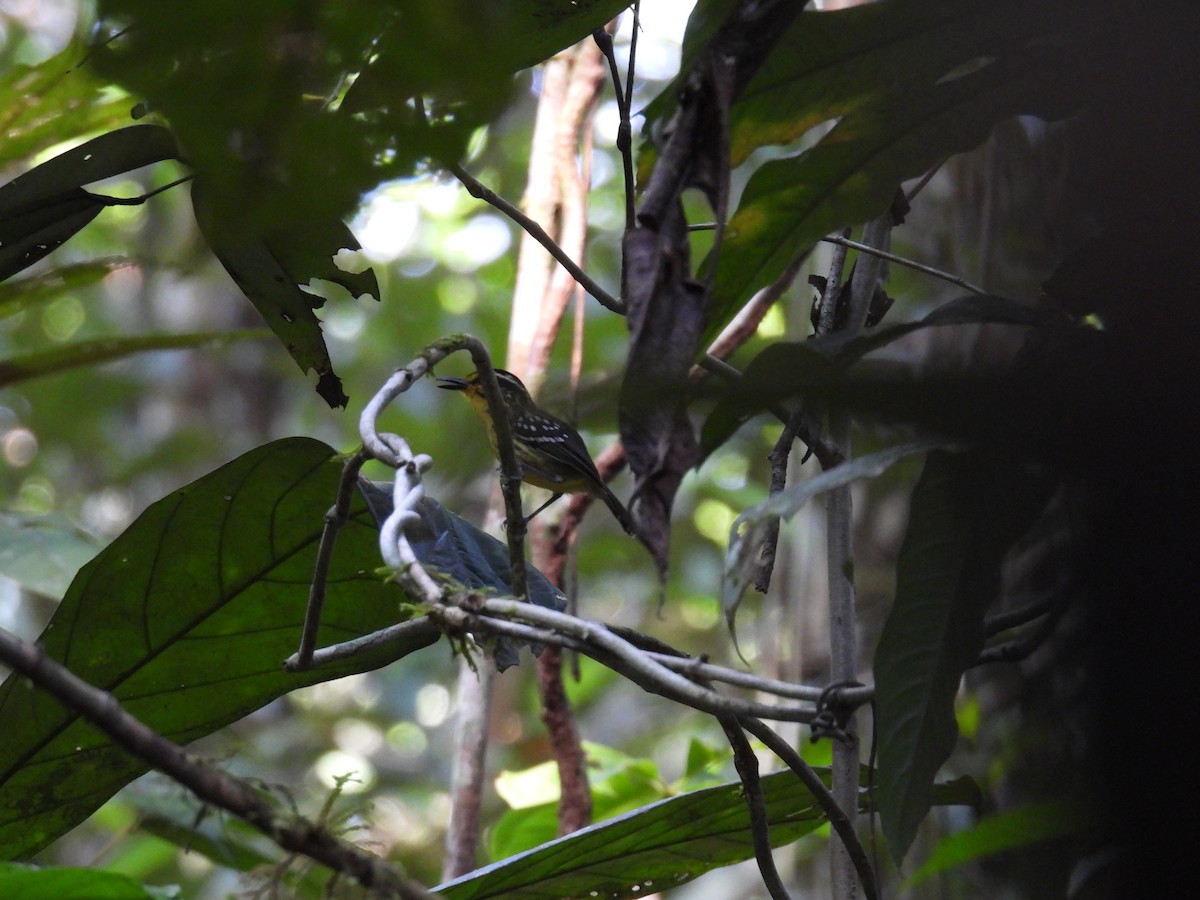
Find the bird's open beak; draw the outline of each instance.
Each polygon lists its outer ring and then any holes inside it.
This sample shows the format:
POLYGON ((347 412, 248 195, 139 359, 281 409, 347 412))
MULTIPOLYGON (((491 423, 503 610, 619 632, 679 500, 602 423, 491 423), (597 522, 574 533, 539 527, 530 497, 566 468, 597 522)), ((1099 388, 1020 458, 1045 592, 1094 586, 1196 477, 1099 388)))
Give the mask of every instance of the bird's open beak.
POLYGON ((439 388, 451 390, 464 390, 468 387, 468 383, 464 378, 448 377, 439 377, 436 378, 439 388))

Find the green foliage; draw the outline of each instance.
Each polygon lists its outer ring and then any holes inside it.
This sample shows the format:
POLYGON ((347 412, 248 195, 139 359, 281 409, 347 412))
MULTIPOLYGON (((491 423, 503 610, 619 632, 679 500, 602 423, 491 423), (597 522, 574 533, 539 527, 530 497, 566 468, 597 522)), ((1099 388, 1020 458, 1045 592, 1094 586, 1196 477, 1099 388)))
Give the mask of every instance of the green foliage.
MULTIPOLYGON (((330 448, 309 439, 290 439, 261 447, 155 504, 78 575, 40 641, 47 653, 86 681, 109 692, 145 724, 181 743, 208 734, 298 687, 378 667, 436 639, 433 634, 322 669, 293 675, 283 672, 282 661, 298 647, 317 542, 341 470, 330 448)), ((79 822, 146 767, 44 692, 32 690, 18 678, 0 685, 0 715, 7 724, 0 761, 0 853, 9 858, 26 856, 79 822)), ((342 533, 333 558, 321 634, 325 641, 360 636, 398 621, 403 593, 371 574, 378 560, 374 521, 360 500, 342 533)))
MULTIPOLYGON (((436 888, 450 900, 481 900, 485 898, 523 896, 587 896, 591 892, 614 898, 636 897, 683 884, 714 868, 754 857, 745 799, 740 781, 698 790, 665 799, 519 854, 436 888)), ((773 846, 782 846, 814 831, 826 821, 822 810, 792 772, 784 771, 764 776, 761 783, 773 846)), ((959 781, 934 788, 935 803, 954 804, 972 803, 977 792, 970 781, 959 781)))
POLYGON ((1048 500, 1049 485, 1016 462, 982 450, 958 454, 932 451, 913 495, 907 532, 897 566, 895 602, 876 647, 874 662, 879 753, 879 808, 881 823, 894 859, 901 861, 931 803, 934 777, 951 752, 958 732, 953 703, 964 671, 973 664, 984 644, 983 615, 999 594, 1001 562, 1016 539, 1029 528, 1048 500))
POLYGON ((904 888, 912 888, 934 876, 950 869, 1006 852, 1046 842, 1079 835, 1095 824, 1094 818, 1079 809, 1059 804, 1034 804, 1005 811, 982 819, 975 826, 948 836, 941 841, 926 860, 904 883, 904 888))
POLYGON ((125 875, 86 868, 48 868, 42 869, 11 863, 0 863, 0 894, 8 898, 23 900, 161 900, 174 895, 174 892, 148 889, 125 875))

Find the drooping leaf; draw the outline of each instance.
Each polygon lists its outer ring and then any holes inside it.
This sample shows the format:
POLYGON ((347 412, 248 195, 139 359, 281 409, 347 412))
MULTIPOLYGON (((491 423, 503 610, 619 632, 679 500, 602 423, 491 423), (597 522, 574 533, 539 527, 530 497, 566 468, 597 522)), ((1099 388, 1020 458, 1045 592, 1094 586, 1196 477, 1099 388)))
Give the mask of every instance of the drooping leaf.
MULTIPOLYGON (((297 687, 376 668, 437 639, 436 628, 415 636, 412 641, 304 673, 286 674, 281 662, 297 648, 318 539, 342 468, 331 449, 310 439, 287 439, 258 448, 149 507, 121 536, 80 571, 39 641, 48 654, 88 682, 113 694, 131 714, 174 741, 185 743, 216 730, 297 687)), ((148 766, 23 679, 10 677, 0 688, 0 717, 6 724, 0 747, 0 856, 25 857, 75 825, 148 766)), ((360 636, 400 621, 403 592, 372 574, 379 561, 376 526, 364 503, 358 499, 334 551, 320 635, 322 644, 360 636)))
POLYGON ((732 526, 723 569, 721 601, 729 629, 733 633, 735 616, 746 587, 757 574, 758 562, 757 555, 770 523, 791 518, 812 498, 857 480, 877 477, 907 456, 946 446, 943 441, 923 440, 890 447, 872 454, 853 459, 777 493, 739 515, 732 526))
MULTIPOLYGON (((616 899, 643 896, 685 883, 712 869, 754 857, 742 784, 732 783, 672 797, 584 829, 434 888, 450 900, 483 900, 487 898, 601 896, 616 899)), ((764 776, 761 781, 773 846, 783 846, 813 831, 825 822, 821 809, 793 773, 785 771, 764 776)), ((974 804, 978 792, 970 781, 959 781, 937 787, 936 802, 948 804, 974 804)))
POLYGON ((106 198, 83 190, 83 185, 140 168, 146 165, 177 157, 178 151, 171 133, 159 125, 135 125, 102 135, 54 157, 17 177, 0 188, 0 281, 38 261, 66 241, 92 220, 110 201, 106 198))
POLYGON ((320 322, 312 309, 318 299, 299 288, 300 275, 289 271, 276 256, 262 234, 247 233, 243 230, 227 231, 214 213, 201 180, 193 186, 192 193, 197 222, 209 246, 238 286, 259 312, 303 372, 315 371, 318 377, 317 391, 331 407, 345 406, 348 399, 335 372, 322 334, 320 322))
POLYGON ((0 212, 0 280, 8 278, 37 262, 63 244, 94 219, 105 206, 103 199, 81 189, 75 188, 35 206, 8 212, 0 212))
POLYGON ((169 335, 160 334, 98 339, 56 346, 0 361, 0 387, 78 367, 95 365, 150 351, 224 346, 234 341, 264 338, 265 332, 257 328, 238 331, 189 333, 169 335))
POLYGON ((689 242, 681 195, 688 187, 703 191, 718 220, 718 245, 729 198, 728 121, 730 106, 801 8, 789 3, 763 7, 740 6, 720 24, 703 50, 697 53, 687 74, 688 91, 645 186, 635 225, 623 238, 624 267, 623 284, 630 335, 630 350, 620 400, 619 429, 629 464, 637 480, 632 501, 638 533, 653 552, 662 582, 666 580, 672 503, 684 475, 697 459, 695 434, 687 414, 687 376, 698 352, 712 266, 697 278, 691 271, 689 242))
POLYGON ((934 777, 954 747, 957 731, 953 702, 963 673, 976 659, 983 645, 982 619, 1000 590, 1000 565, 1015 540, 1028 529, 1049 498, 1048 479, 1027 469, 1021 462, 987 450, 956 453, 931 452, 912 498, 908 528, 898 560, 895 601, 882 631, 874 659, 879 750, 879 817, 896 862, 902 859, 931 805, 934 777))
POLYGON ((36 516, 0 511, 0 573, 25 588, 55 599, 61 598, 81 566, 93 558, 103 545, 101 541, 59 515, 36 516))

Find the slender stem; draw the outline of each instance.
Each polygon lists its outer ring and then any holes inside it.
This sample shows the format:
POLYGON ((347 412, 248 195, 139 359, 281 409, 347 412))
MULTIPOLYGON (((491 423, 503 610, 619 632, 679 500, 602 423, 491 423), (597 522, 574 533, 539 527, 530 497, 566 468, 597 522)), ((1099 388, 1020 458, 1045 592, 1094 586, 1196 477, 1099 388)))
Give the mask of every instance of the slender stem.
POLYGON ((346 459, 339 482, 335 503, 326 514, 313 575, 299 649, 289 671, 302 671, 311 667, 323 604, 326 596, 329 567, 337 534, 348 519, 350 505, 361 467, 368 457, 362 448, 346 459))
POLYGON ((616 313, 624 315, 626 310, 624 301, 614 297, 578 266, 554 241, 539 224, 525 215, 522 211, 486 186, 459 165, 453 165, 449 169, 464 185, 471 195, 488 203, 508 216, 534 238, 603 306, 616 313))
POLYGON ((857 250, 863 253, 930 275, 957 285, 977 294, 986 294, 985 290, 957 275, 891 253, 864 243, 857 242, 841 236, 831 235, 820 240, 857 250))
MULTIPOLYGON (((857 652, 853 536, 853 507, 849 484, 829 491, 827 498, 827 566, 829 587, 831 675, 832 682, 851 681, 857 679, 857 652)), ((833 742, 833 796, 852 822, 857 812, 860 761, 857 741, 855 716, 849 715, 845 729, 851 740, 833 742)), ((858 258, 851 282, 844 329, 851 334, 861 329, 883 270, 883 261, 879 256, 864 254, 858 258)), ((857 896, 856 865, 851 848, 843 841, 831 843, 831 878, 834 900, 854 900, 857 896)), ((829 442, 847 458, 851 457, 850 420, 845 414, 835 410, 830 413, 829 442)), ((867 224, 863 244, 877 248, 885 246, 890 233, 891 221, 888 213, 867 224)), ((821 312, 821 325, 834 323, 833 297, 838 294, 838 280, 831 271, 821 312)))
POLYGON ((0 627, 0 660, 106 734, 119 746, 191 790, 201 800, 235 814, 284 849, 308 857, 359 882, 375 896, 421 900, 431 900, 434 896, 377 856, 338 838, 318 823, 278 810, 256 786, 204 763, 127 712, 111 694, 83 681, 50 657, 39 646, 25 642, 0 627))

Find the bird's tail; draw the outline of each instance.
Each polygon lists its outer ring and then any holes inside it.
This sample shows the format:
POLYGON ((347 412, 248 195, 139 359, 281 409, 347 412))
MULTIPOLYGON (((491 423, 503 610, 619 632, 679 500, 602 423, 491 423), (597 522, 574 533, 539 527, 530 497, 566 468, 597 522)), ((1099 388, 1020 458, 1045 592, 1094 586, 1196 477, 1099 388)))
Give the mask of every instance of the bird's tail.
POLYGON ((600 497, 627 533, 633 536, 637 535, 636 527, 633 518, 623 504, 607 486, 600 484, 600 497))

